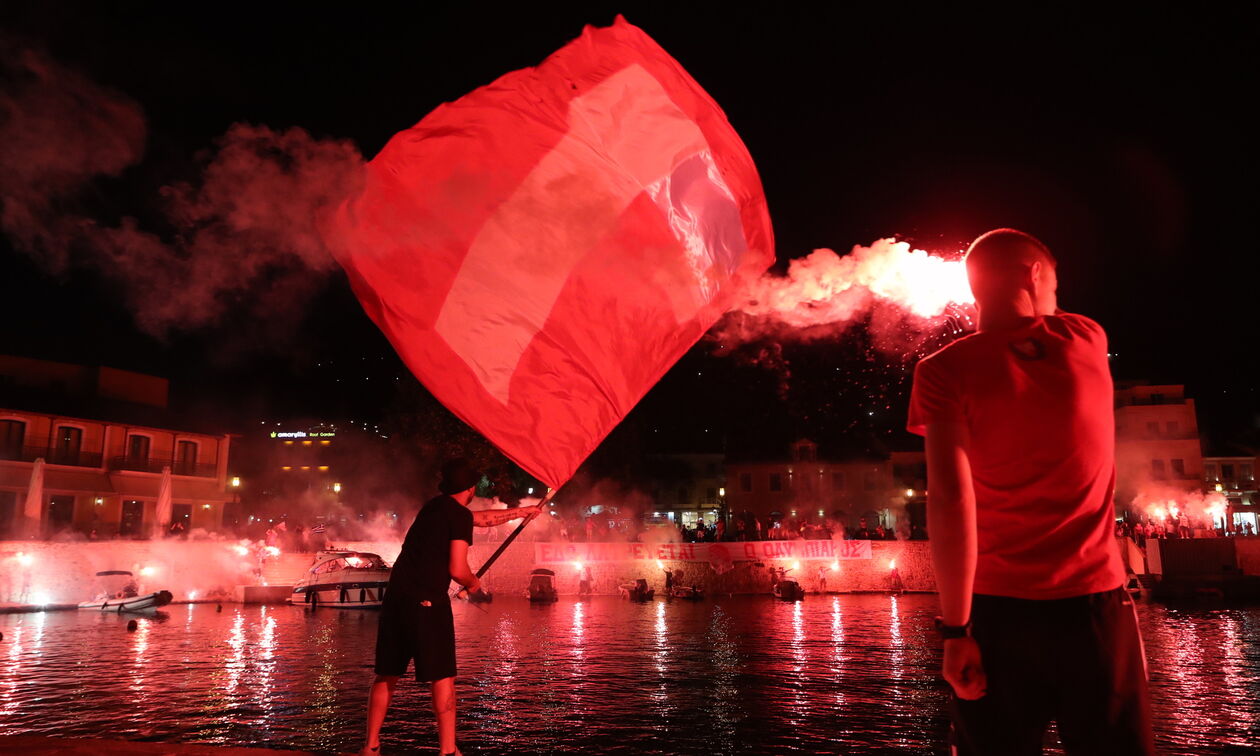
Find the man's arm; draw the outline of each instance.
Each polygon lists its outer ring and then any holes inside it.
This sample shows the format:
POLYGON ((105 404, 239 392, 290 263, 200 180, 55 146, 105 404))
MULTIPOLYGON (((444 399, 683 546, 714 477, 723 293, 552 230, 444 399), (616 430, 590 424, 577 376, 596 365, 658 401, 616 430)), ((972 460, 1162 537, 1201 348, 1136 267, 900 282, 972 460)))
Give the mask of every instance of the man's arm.
POLYGON ((455 539, 450 541, 449 571, 452 579, 461 585, 468 593, 474 593, 481 588, 480 580, 476 577, 467 560, 469 543, 461 539, 455 539))
POLYGON ((541 505, 507 509, 479 510, 472 512, 474 526, 484 528, 493 527, 509 521, 528 516, 530 517, 537 516, 541 511, 541 505))
MULTIPOLYGON (((927 424, 926 451, 929 482, 927 516, 931 551, 943 621, 946 625, 960 626, 969 623, 977 556, 976 507, 974 490, 967 450, 968 434, 964 422, 951 421, 927 424)), ((984 695, 986 683, 978 646, 972 637, 945 640, 944 676, 962 699, 975 699, 984 695)))

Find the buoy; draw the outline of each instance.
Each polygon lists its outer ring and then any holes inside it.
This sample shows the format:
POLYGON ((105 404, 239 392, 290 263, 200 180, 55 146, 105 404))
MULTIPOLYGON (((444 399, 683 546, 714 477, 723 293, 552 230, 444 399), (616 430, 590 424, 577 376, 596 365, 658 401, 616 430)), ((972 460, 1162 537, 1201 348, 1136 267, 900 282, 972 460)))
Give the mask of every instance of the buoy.
POLYGON ((0 641, 4 641, 3 640, 4 637, 2 632, 0 632, 0 641))
POLYGON ((130 632, 135 632, 138 627, 138 622, 134 619, 128 621, 127 630, 130 632))
POLYGON ((216 609, 216 613, 217 612, 221 613, 223 608, 222 604, 218 604, 216 609))

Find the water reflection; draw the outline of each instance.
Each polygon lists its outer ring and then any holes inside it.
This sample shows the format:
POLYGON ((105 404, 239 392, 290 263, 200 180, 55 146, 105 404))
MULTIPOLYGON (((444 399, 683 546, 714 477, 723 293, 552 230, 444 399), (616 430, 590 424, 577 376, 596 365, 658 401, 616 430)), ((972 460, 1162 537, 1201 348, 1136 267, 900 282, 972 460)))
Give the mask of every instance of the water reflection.
MULTIPOLYGON (((930 625, 936 603, 931 596, 841 595, 790 604, 754 597, 641 605, 602 596, 537 608, 505 596, 483 611, 457 605, 461 710, 469 744, 488 756, 511 753, 703 754, 940 752, 944 747, 943 686, 938 680, 939 643, 930 625)), ((0 616, 0 724, 5 732, 140 738, 336 752, 357 748, 372 662, 377 614, 291 607, 240 607, 220 613, 184 606, 171 608, 172 621, 142 618, 135 634, 125 631, 126 617, 79 612, 0 616)), ((1253 746, 1260 713, 1260 609, 1204 610, 1141 606, 1140 614, 1152 661, 1152 685, 1162 753, 1202 753, 1253 746)), ((405 680, 385 740, 404 753, 432 741, 427 691, 405 680)))

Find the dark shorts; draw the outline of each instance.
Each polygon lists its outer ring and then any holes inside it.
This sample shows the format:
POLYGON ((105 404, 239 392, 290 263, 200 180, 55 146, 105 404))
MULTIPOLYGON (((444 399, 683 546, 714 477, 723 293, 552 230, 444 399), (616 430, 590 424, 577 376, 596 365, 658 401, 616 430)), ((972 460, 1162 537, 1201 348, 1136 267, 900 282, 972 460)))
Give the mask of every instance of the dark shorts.
POLYGON ((1144 655, 1132 598, 1122 589, 1064 599, 1039 601, 980 595, 973 597, 973 633, 981 649, 981 659, 987 679, 987 695, 974 702, 951 696, 952 740, 958 754, 998 754, 1005 756, 1040 754, 1048 722, 1055 721, 1066 753, 1117 756, 1154 754, 1144 655))
POLYGON ((404 676, 409 663, 414 661, 415 679, 420 682, 429 682, 456 676, 455 639, 453 617, 450 602, 445 598, 433 600, 431 606, 422 606, 420 599, 404 600, 387 601, 381 610, 376 648, 375 671, 380 676, 404 676))

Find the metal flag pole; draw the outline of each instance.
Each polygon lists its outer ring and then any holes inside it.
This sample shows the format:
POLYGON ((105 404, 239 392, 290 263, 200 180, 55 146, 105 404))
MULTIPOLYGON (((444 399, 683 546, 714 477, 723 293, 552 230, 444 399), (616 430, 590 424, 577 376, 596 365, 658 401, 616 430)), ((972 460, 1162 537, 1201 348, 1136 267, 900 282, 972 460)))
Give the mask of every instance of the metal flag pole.
MULTIPOLYGON (((475 572, 476 578, 481 578, 531 521, 542 514, 542 510, 552 499, 557 489, 548 488, 547 492, 538 504, 539 508, 537 515, 525 517, 509 536, 504 540, 496 550, 475 572)), ((456 597, 465 592, 465 588, 461 586, 452 593, 451 597, 456 597)))

